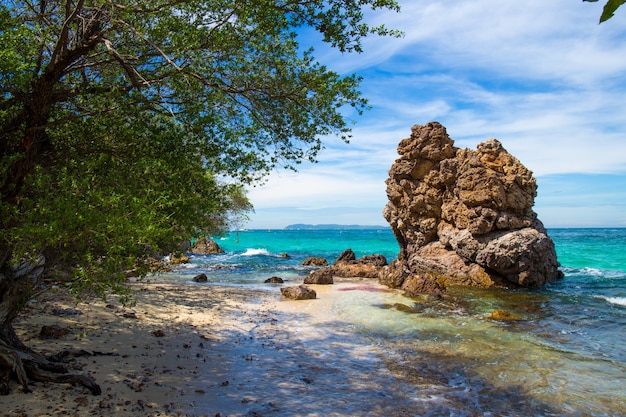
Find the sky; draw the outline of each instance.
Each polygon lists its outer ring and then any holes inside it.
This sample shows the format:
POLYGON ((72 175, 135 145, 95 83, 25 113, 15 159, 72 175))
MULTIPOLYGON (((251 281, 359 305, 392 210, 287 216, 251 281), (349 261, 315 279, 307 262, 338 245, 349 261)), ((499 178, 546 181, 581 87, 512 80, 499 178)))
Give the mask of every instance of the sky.
POLYGON ((364 77, 360 89, 373 108, 356 120, 349 145, 334 137, 324 138, 326 148, 319 154, 319 163, 301 165, 297 173, 281 170, 274 171, 264 185, 249 189, 248 196, 255 209, 245 227, 251 229, 277 229, 294 223, 388 225, 381 213, 387 202, 385 179, 392 164, 398 156, 396 149, 399 141, 409 136, 412 125, 438 121, 445 126, 456 147, 472 149, 489 138, 497 138, 505 148, 534 173, 539 187, 534 209, 546 227, 626 227, 626 4, 608 22, 597 24, 605 1, 590 3, 577 0, 400 0, 401 12, 379 12, 367 16, 369 22, 403 30, 402 39, 367 37, 362 54, 341 54, 321 45, 315 45, 317 59, 335 71, 346 75, 354 73, 364 77))

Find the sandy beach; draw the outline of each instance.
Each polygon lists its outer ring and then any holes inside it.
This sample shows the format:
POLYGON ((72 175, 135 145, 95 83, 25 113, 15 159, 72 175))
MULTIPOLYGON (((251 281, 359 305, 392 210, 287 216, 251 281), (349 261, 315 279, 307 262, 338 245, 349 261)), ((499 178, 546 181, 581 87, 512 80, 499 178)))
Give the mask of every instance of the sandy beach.
MULTIPOLYGON (((65 349, 84 350, 89 354, 72 358, 69 367, 76 373, 90 375, 102 387, 102 395, 94 396, 85 388, 67 384, 31 383, 32 393, 24 393, 16 383, 10 395, 0 398, 0 416, 237 416, 293 416, 414 415, 403 411, 402 404, 409 394, 396 390, 385 393, 393 377, 383 362, 381 349, 355 333, 353 328, 335 314, 335 302, 343 303, 337 297, 351 297, 345 290, 364 288, 362 283, 348 281, 332 286, 315 286, 319 297, 314 300, 292 301, 282 298, 278 287, 268 286, 265 290, 243 287, 163 282, 136 283, 131 286, 136 291, 135 304, 123 306, 113 295, 106 300, 90 299, 77 304, 72 296, 59 289, 50 290, 30 305, 29 312, 15 323, 16 330, 26 344, 45 354, 53 354, 65 349), (44 340, 40 337, 41 328, 52 324, 69 332, 60 338, 44 340)), ((377 291, 388 291, 370 280, 367 285, 377 291)))
POLYGON ((623 414, 622 372, 620 367, 602 368, 603 380, 597 379, 597 364, 586 359, 564 354, 522 329, 529 323, 494 322, 481 315, 473 316, 456 303, 431 304, 424 300, 417 302, 413 311, 406 310, 410 299, 371 280, 345 279, 330 285, 311 286, 318 292, 315 300, 289 301, 280 296, 279 286, 198 284, 157 281, 133 284, 137 303, 124 306, 115 297, 78 303, 63 291, 52 289, 45 293, 15 325, 24 343, 48 355, 67 349, 83 350, 89 354, 72 358, 69 367, 76 373, 89 375, 101 385, 102 394, 94 397, 87 389, 66 384, 32 383, 28 395, 15 383, 10 395, 0 397, 0 417, 67 416, 116 416, 323 417, 447 415, 587 415, 594 416, 623 414), (43 325, 57 325, 68 333, 57 339, 44 340, 39 336, 43 325), (593 388, 594 402, 579 394, 593 388), (602 384, 604 380, 617 381, 613 384, 602 384))
MULTIPOLYGON (((0 416, 32 416, 55 415, 86 416, 115 416, 228 415, 236 410, 223 410, 223 391, 240 378, 241 373, 233 371, 252 362, 259 344, 270 345, 275 319, 271 317, 272 305, 277 300, 266 292, 229 287, 198 288, 192 285, 160 283, 133 284, 136 295, 136 304, 124 307, 115 296, 105 300, 93 299, 78 304, 62 290, 50 290, 29 307, 30 311, 17 321, 15 327, 25 343, 41 352, 52 354, 65 349, 85 350, 91 354, 73 359, 69 367, 77 373, 89 374, 101 385, 103 395, 93 396, 84 388, 61 384, 31 383, 32 393, 25 393, 15 384, 10 395, 0 398, 0 416), (69 334, 57 339, 41 340, 39 333, 43 325, 55 325, 68 330, 69 334), (260 326, 264 329, 251 337, 251 331, 260 326), (258 339, 263 332, 267 341, 258 339), (201 404, 202 412, 195 411, 201 404)), ((245 414, 256 398, 242 396, 240 413, 245 414)))

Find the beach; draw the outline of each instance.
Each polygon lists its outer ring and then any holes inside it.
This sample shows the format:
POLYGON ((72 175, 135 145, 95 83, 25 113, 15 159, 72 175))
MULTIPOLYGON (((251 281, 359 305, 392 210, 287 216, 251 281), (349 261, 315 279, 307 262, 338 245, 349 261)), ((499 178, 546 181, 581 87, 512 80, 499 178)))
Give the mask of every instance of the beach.
POLYGON ((300 284, 312 268, 299 265, 308 256, 321 254, 331 261, 347 246, 366 253, 384 252, 383 242, 395 243, 383 235, 376 250, 376 241, 361 242, 369 234, 326 231, 308 240, 284 231, 239 233, 239 240, 220 240, 228 252, 221 255, 192 255, 190 263, 146 281, 131 284, 136 296, 136 304, 123 306, 115 296, 78 303, 61 289, 48 289, 15 324, 24 343, 49 355, 65 349, 85 350, 90 356, 78 356, 69 363, 74 372, 91 376, 102 388, 101 396, 93 396, 86 389, 65 384, 32 383, 32 393, 26 395, 15 383, 11 395, 0 397, 0 416, 272 416, 402 416, 435 415, 474 416, 570 415, 609 416, 626 414, 626 373, 623 329, 626 324, 624 282, 626 273, 604 265, 623 265, 623 230, 565 230, 555 233, 564 258, 565 280, 538 290, 505 291, 451 288, 442 299, 409 298, 370 279, 336 279, 334 285, 311 286, 318 293, 315 300, 291 301, 281 298, 280 287, 300 284), (58 339, 43 340, 38 336, 43 325, 56 325, 70 332, 58 339), (265 284, 263 280, 275 275, 285 278, 286 284, 265 284), (194 283, 193 276, 206 272, 208 283, 194 283), (493 319, 495 311, 509 312, 508 320, 493 319), (335 245, 325 249, 321 242, 335 245))
MULTIPOLYGON (((237 348, 243 339, 249 340, 251 329, 260 326, 266 331, 272 330, 271 298, 254 290, 229 287, 215 287, 208 291, 199 291, 191 285, 153 283, 147 284, 132 284, 137 299, 133 306, 122 306, 114 295, 105 300, 90 299, 76 305, 74 298, 61 289, 51 289, 29 307, 29 311, 14 324, 18 333, 27 345, 43 353, 52 354, 65 349, 85 350, 89 355, 76 358, 69 363, 73 372, 89 374, 102 387, 102 396, 93 396, 84 388, 63 384, 31 383, 32 393, 23 393, 16 384, 10 395, 1 398, 0 409, 2 416, 71 415, 79 416, 196 415, 215 415, 220 412, 220 392, 236 379, 230 372, 251 362, 255 346, 237 348), (43 325, 54 325, 70 330, 68 334, 57 339, 41 340, 39 333, 43 325), (209 398, 214 408, 195 413, 195 402, 205 402, 209 398), (234 360, 238 365, 227 369, 223 365, 234 360), (213 371, 200 373, 200 367, 209 368, 213 371)), ((252 400, 241 397, 241 404, 252 400)))
POLYGON ((67 349, 89 353, 72 359, 69 367, 73 372, 87 374, 100 384, 103 395, 93 396, 84 388, 67 384, 31 383, 32 393, 25 393, 15 384, 10 395, 3 398, 0 406, 1 416, 264 416, 287 416, 414 415, 416 407, 411 405, 410 390, 400 389, 384 359, 384 349, 371 343, 335 314, 338 297, 389 292, 372 280, 345 280, 333 286, 314 286, 318 292, 318 300, 290 301, 281 297, 277 286, 264 291, 244 287, 222 286, 207 286, 161 281, 131 285, 135 293, 135 303, 123 307, 114 295, 105 300, 89 299, 77 304, 74 298, 61 289, 52 289, 30 305, 28 313, 16 323, 16 330, 26 344, 45 354, 53 354, 67 349), (53 325, 70 332, 57 339, 43 340, 38 336, 42 327, 53 325))

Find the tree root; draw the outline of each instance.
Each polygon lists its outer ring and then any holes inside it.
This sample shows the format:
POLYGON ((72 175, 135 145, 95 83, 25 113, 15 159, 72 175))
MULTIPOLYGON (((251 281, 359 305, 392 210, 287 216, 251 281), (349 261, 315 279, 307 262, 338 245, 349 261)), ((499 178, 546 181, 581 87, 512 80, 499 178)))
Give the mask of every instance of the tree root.
POLYGON ((5 368, 5 370, 0 379, 0 394, 5 395, 9 393, 9 383, 10 379, 13 374, 17 377, 18 381, 22 387, 24 392, 30 392, 28 385, 28 377, 19 355, 15 351, 10 349, 4 345, 0 344, 0 369, 5 368))
MULTIPOLYGON (((28 384, 29 380, 35 381, 46 382, 78 384, 83 386, 90 390, 93 395, 101 395, 101 388, 93 379, 85 375, 70 374, 65 366, 59 363, 51 362, 50 359, 55 360, 60 360, 69 356, 74 352, 64 351, 47 359, 31 352, 27 352, 11 347, 0 341, 0 393, 5 395, 9 393, 9 385, 11 378, 16 378, 25 393, 31 392, 28 384)), ((83 351, 79 351, 80 355, 88 354, 88 352, 83 351)))

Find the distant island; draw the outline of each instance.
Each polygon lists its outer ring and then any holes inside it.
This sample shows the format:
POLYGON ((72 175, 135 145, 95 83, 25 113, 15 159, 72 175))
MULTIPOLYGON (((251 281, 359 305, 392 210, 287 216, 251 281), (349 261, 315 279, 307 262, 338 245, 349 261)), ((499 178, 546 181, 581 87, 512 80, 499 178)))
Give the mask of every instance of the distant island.
POLYGON ((330 224, 319 224, 315 225, 307 224, 293 224, 285 227, 284 230, 363 230, 382 229, 386 229, 390 226, 382 226, 360 225, 352 225, 330 224))

